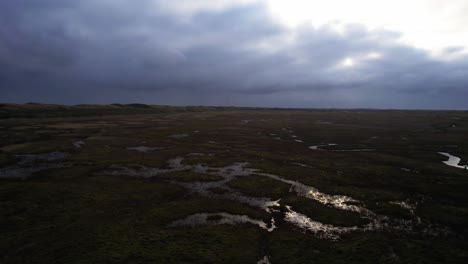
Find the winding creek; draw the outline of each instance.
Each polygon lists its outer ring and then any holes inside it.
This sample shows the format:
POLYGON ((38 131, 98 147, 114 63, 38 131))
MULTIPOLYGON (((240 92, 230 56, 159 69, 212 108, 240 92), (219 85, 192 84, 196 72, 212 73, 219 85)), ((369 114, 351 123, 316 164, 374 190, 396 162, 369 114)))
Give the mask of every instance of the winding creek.
MULTIPOLYGON (((344 234, 352 232, 361 232, 381 230, 397 230, 401 232, 416 232, 431 235, 445 234, 450 231, 444 228, 432 226, 415 215, 411 220, 399 219, 377 214, 364 206, 362 202, 349 196, 326 194, 314 187, 306 185, 300 182, 290 180, 275 174, 265 173, 253 168, 249 168, 249 162, 239 162, 223 167, 212 167, 202 164, 187 165, 183 163, 184 158, 180 156, 167 161, 168 168, 149 168, 141 165, 131 167, 121 166, 112 166, 103 173, 110 175, 123 175, 147 178, 154 177, 162 173, 187 170, 196 173, 221 176, 221 180, 205 182, 198 181, 192 182, 186 182, 170 181, 171 183, 179 185, 193 192, 203 196, 234 201, 261 209, 271 214, 275 212, 280 213, 282 208, 287 208, 281 213, 284 221, 307 233, 312 234, 320 239, 337 240, 344 234), (293 207, 283 203, 279 200, 275 200, 265 197, 251 197, 232 189, 227 183, 238 177, 243 177, 252 175, 267 177, 290 185, 290 191, 298 195, 318 202, 323 205, 341 210, 355 212, 362 218, 368 220, 368 224, 361 226, 338 226, 322 223, 296 211, 293 207), (221 189, 224 193, 213 192, 214 189, 221 189)), ((254 224, 270 232, 277 228, 274 224, 275 220, 273 216, 270 224, 244 216, 232 215, 225 212, 213 213, 205 213, 201 212, 175 221, 169 226, 191 226, 215 224, 236 224, 247 223, 254 224)), ((414 212, 416 204, 409 206, 407 202, 394 201, 394 203, 414 212)))
MULTIPOLYGON (((175 221, 168 225, 172 227, 183 226, 253 224, 264 230, 271 232, 279 227, 275 225, 275 218, 280 216, 285 222, 306 233, 310 233, 320 239, 337 240, 344 234, 355 232, 361 232, 381 230, 397 230, 403 232, 416 232, 431 235, 445 234, 449 232, 446 228, 436 227, 427 222, 423 221, 415 214, 418 204, 410 201, 391 201, 390 204, 397 205, 409 211, 413 217, 409 219, 398 219, 378 214, 365 207, 363 202, 346 195, 335 195, 324 193, 314 187, 277 175, 263 172, 257 169, 249 167, 249 162, 237 162, 224 167, 211 167, 204 164, 184 164, 184 156, 179 156, 167 161, 167 166, 161 168, 138 165, 112 165, 100 173, 108 175, 150 178, 163 174, 178 171, 190 171, 194 173, 219 176, 220 180, 184 182, 173 180, 169 182, 183 187, 202 196, 233 201, 263 210, 271 215, 271 220, 267 222, 251 218, 245 215, 236 215, 225 212, 208 213, 200 212, 175 221), (319 222, 306 215, 299 213, 291 206, 277 200, 266 197, 254 197, 246 195, 230 187, 228 183, 237 178, 253 175, 265 177, 290 185, 289 191, 297 195, 317 202, 325 206, 356 213, 363 219, 369 220, 365 226, 338 226, 319 222)), ((17 163, 0 169, 0 178, 26 178, 37 172, 44 170, 72 166, 64 161, 71 154, 62 152, 54 152, 41 154, 16 155, 17 163)), ((438 152, 450 159, 443 161, 446 165, 464 169, 465 165, 460 165, 460 158, 444 152, 438 152)), ((127 149, 145 152, 155 150, 160 148, 140 146, 127 149)), ((190 153, 185 156, 201 156, 214 154, 190 153)), ((311 149, 318 150, 322 147, 335 144, 311 146, 311 149)), ((307 165, 299 164, 306 167, 307 165)))

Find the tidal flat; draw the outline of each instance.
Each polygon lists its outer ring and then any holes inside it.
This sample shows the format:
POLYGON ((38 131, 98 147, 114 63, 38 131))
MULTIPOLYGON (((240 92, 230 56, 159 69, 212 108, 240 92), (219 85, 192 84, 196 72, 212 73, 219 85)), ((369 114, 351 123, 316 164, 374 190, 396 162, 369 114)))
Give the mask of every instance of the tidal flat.
POLYGON ((14 105, 2 104, 0 112, 0 263, 465 263, 468 259, 468 176, 464 166, 468 161, 468 111, 341 110, 321 109, 279 109, 216 107, 137 107, 130 105, 88 106, 14 105))

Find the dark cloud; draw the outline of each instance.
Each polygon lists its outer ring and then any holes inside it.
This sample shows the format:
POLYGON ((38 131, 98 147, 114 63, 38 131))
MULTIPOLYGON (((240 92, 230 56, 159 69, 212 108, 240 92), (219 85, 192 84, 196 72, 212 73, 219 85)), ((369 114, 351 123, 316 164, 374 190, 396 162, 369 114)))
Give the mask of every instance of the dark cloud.
POLYGON ((0 2, 0 97, 3 102, 19 102, 38 101, 60 103, 93 103, 134 102, 162 104, 193 104, 298 107, 364 107, 393 108, 468 108, 463 99, 468 97, 468 56, 460 57, 463 47, 448 47, 445 52, 447 56, 458 55, 446 60, 435 59, 424 51, 398 42, 399 32, 369 30, 361 25, 348 25, 341 34, 334 30, 332 24, 316 28, 306 24, 293 30, 276 22, 261 4, 242 5, 214 11, 186 12, 172 12, 164 8, 163 2, 154 0, 124 1, 17 0, 0 2), (353 60, 353 66, 342 64, 347 57, 353 60))

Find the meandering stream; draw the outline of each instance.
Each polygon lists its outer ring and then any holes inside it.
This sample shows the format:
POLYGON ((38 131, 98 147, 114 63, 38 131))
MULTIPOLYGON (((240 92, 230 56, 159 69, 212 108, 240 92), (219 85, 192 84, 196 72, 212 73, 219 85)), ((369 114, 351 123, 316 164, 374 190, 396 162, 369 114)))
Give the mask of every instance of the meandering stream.
MULTIPOLYGON (((269 213, 280 212, 281 205, 287 208, 282 217, 286 222, 304 231, 323 239, 336 240, 343 234, 360 231, 371 231, 387 229, 405 232, 412 232, 417 229, 419 233, 434 235, 448 232, 446 229, 432 226, 427 223, 422 222, 420 218, 416 216, 409 220, 399 219, 377 214, 365 207, 361 201, 345 195, 333 195, 324 193, 314 187, 273 174, 265 173, 253 168, 249 168, 249 163, 245 162, 234 163, 224 167, 212 167, 202 164, 189 165, 183 163, 184 158, 180 156, 167 161, 168 168, 150 168, 143 166, 112 166, 103 173, 111 175, 124 175, 147 178, 156 176, 160 174, 175 171, 191 171, 196 173, 221 176, 221 180, 213 181, 178 182, 174 180, 170 182, 184 187, 197 194, 213 198, 231 200, 264 210, 269 213), (253 175, 267 177, 290 185, 290 191, 298 195, 318 202, 324 205, 347 211, 358 213, 360 217, 369 220, 368 224, 364 226, 345 227, 322 223, 295 211, 292 207, 277 200, 265 197, 254 197, 248 196, 231 188, 227 183, 238 177, 243 177, 253 175), (214 189, 222 189, 223 193, 213 192, 214 189)), ((273 217, 271 226, 264 222, 243 216, 230 215, 224 212, 214 213, 205 213, 201 212, 174 222, 169 226, 216 224, 225 224, 248 223, 255 224, 261 228, 271 232, 276 228, 273 217), (212 216, 219 217, 219 219, 209 220, 212 216)))

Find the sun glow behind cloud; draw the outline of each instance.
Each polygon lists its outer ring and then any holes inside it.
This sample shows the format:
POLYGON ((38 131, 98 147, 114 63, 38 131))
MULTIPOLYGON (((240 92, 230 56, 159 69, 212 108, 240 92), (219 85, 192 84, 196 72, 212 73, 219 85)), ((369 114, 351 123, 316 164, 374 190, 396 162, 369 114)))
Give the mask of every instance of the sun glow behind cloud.
POLYGON ((355 63, 353 59, 348 57, 349 58, 345 58, 341 63, 341 66, 346 67, 350 67, 354 66, 355 63))
POLYGON ((382 57, 382 54, 381 54, 377 52, 371 52, 367 54, 366 57, 366 58, 371 59, 378 59, 382 57))
POLYGON ((394 31, 402 33, 401 41, 431 51, 433 55, 441 55, 445 48, 453 46, 463 46, 468 48, 468 1, 464 0, 451 0, 447 1, 437 0, 414 0, 410 1, 400 0, 389 1, 361 0, 350 1, 334 0, 323 1, 319 0, 309 0, 305 1, 297 0, 286 1, 282 0, 265 0, 272 14, 281 22, 290 27, 295 27, 309 21, 315 27, 331 24, 335 25, 339 33, 343 30, 340 24, 360 24, 366 26, 369 30, 380 29, 394 31))
POLYGON ((316 27, 326 26, 341 34, 345 33, 347 25, 358 24, 364 26, 370 30, 386 30, 401 33, 400 42, 427 50, 433 55, 443 59, 453 59, 467 53, 468 47, 468 0, 414 0, 410 1, 402 0, 385 1, 381 0, 356 0, 352 1, 342 0, 291 0, 287 1, 281 0, 220 0, 215 2, 207 0, 182 0, 180 1, 156 1, 156 9, 161 9, 175 13, 182 19, 187 14, 191 14, 203 11, 219 11, 238 6, 245 6, 251 4, 263 4, 278 22, 292 28, 308 23, 316 27), (452 47, 465 47, 464 51, 447 55, 445 50, 452 47))
POLYGON ((143 102, 149 103, 303 107, 330 107, 453 108, 466 109, 468 60, 468 45, 462 41, 468 24, 467 9, 462 1, 415 0, 405 4, 401 1, 372 2, 363 0, 322 2, 314 1, 241 0, 184 0, 178 1, 156 0, 94 0, 71 1, 42 0, 40 5, 34 3, 38 0, 2 1, 0 7, 0 56, 2 60, 0 71, 0 87, 7 87, 0 92, 2 100, 13 102, 33 101, 78 103, 143 102), (442 50, 438 57, 430 57, 438 50, 442 50), (426 33, 433 41, 423 38, 426 33), (355 100, 348 100, 351 93, 355 100))

